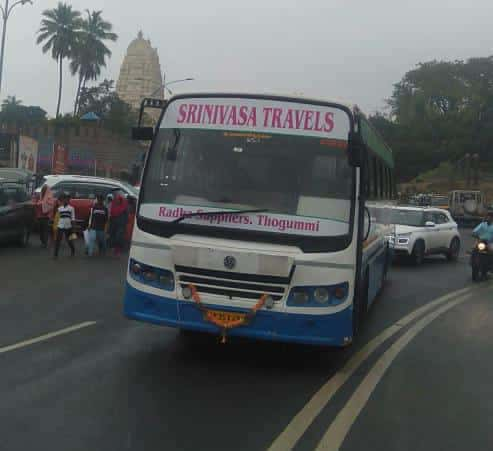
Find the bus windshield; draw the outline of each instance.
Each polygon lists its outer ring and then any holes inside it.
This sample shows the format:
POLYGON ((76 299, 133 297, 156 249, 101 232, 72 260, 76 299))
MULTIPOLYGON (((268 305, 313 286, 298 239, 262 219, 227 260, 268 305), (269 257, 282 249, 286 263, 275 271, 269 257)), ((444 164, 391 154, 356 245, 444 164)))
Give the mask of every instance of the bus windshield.
POLYGON ((249 231, 318 237, 348 235, 350 231, 351 203, 353 188, 353 169, 348 165, 347 150, 347 141, 301 134, 273 133, 261 131, 244 131, 178 127, 174 128, 161 128, 152 148, 143 182, 140 215, 145 218, 171 222, 186 214, 204 212, 203 216, 188 217, 183 223, 196 225, 249 230, 249 231), (212 215, 208 216, 204 213, 231 211, 231 215, 212 215), (243 215, 234 215, 234 211, 263 210, 243 215))

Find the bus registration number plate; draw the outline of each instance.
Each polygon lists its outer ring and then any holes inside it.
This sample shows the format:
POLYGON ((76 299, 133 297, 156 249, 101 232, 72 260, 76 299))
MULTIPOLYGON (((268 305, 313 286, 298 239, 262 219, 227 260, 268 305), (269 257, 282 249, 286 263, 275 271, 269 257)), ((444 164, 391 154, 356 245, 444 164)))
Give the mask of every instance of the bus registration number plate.
POLYGON ((245 313, 238 313, 228 312, 213 310, 207 310, 206 313, 209 318, 213 318, 218 321, 226 323, 233 323, 239 321, 243 321, 247 318, 245 313))

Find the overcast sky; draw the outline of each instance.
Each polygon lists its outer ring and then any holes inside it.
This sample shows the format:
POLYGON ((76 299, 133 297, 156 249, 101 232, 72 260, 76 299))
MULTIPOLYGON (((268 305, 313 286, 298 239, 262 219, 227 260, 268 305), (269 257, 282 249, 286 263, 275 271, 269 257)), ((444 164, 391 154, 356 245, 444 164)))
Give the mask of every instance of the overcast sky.
MULTIPOLYGON (((489 0, 372 0, 247 0, 190 0, 168 1, 146 0, 74 0, 68 2, 78 9, 102 9, 106 19, 112 22, 119 37, 118 43, 111 44, 113 55, 103 76, 117 80, 120 65, 128 45, 141 28, 158 51, 168 80, 193 76, 197 81, 175 86, 177 92, 197 89, 230 90, 236 88, 313 95, 356 103, 370 113, 382 108, 392 91, 392 85, 419 62, 434 59, 462 59, 493 54, 493 2, 489 0)), ((43 9, 56 7, 57 0, 34 0, 34 5, 18 6, 9 21, 2 96, 15 95, 27 105, 39 105, 53 115, 56 105, 57 81, 57 64, 34 43, 43 9)), ((70 77, 67 69, 63 94, 63 110, 70 112, 75 92, 75 80, 70 77)))

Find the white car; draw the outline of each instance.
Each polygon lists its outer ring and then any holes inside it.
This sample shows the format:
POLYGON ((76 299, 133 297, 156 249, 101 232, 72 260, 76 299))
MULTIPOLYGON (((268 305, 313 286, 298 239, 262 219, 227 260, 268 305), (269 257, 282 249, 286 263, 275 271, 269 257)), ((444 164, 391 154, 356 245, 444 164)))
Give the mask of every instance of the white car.
POLYGON ((80 191, 84 191, 84 195, 95 198, 95 193, 104 193, 119 189, 128 196, 138 197, 139 190, 125 182, 113 179, 80 175, 45 175, 40 185, 34 192, 39 195, 42 184, 46 184, 54 191, 66 192, 71 194, 80 191))
POLYGON ((421 264, 427 255, 442 254, 446 256, 449 261, 456 261, 459 255, 461 246, 461 239, 457 224, 447 210, 431 208, 409 207, 395 207, 392 211, 391 222, 394 226, 394 234, 389 237, 389 246, 393 251, 395 257, 403 256, 412 258, 417 265, 421 264))

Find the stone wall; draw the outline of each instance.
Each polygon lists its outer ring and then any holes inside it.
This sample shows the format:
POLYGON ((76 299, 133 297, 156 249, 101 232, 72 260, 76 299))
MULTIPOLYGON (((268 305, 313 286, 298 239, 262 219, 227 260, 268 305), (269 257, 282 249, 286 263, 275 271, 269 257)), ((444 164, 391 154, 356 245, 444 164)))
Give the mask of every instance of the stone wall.
POLYGON ((51 160, 54 143, 65 145, 69 152, 69 173, 120 177, 122 173, 131 173, 134 165, 139 165, 146 150, 145 146, 104 129, 99 124, 88 124, 83 126, 57 127, 50 125, 35 127, 26 127, 19 129, 8 127, 0 127, 0 132, 32 137, 39 142, 38 161, 38 173, 46 174, 51 172, 51 160))

